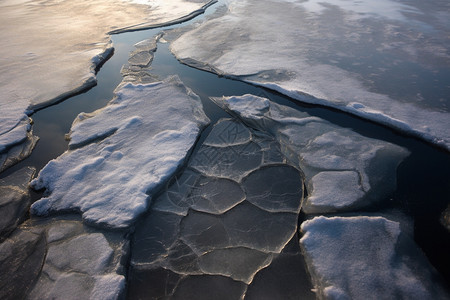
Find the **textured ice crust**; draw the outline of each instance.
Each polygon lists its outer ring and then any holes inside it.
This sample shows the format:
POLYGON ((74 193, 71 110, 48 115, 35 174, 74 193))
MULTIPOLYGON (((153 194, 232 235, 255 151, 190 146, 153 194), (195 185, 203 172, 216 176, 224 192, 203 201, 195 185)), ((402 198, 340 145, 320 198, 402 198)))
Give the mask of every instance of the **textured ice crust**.
POLYGON ((98 0, 93 6, 90 1, 84 0, 79 1, 71 0, 60 1, 56 0, 22 1, 8 1, 0 4, 0 39, 7 42, 0 49, 0 106, 0 171, 25 158, 31 153, 37 138, 31 134, 28 116, 37 109, 50 105, 96 85, 96 69, 113 53, 109 32, 138 24, 142 27, 179 21, 193 12, 202 13, 210 2, 206 1, 188 1, 182 0, 164 1, 160 0, 146 1, 98 0))
POLYGON ((270 88, 300 101, 328 106, 360 116, 416 136, 450 151, 450 130, 448 72, 450 68, 449 40, 440 39, 450 33, 447 21, 450 17, 448 9, 443 2, 433 1, 431 6, 419 1, 409 1, 407 5, 388 0, 378 1, 376 6, 371 1, 313 0, 306 1, 234 0, 229 2, 228 12, 219 14, 186 31, 171 44, 171 50, 180 61, 193 66, 270 88), (432 93, 427 89, 433 87, 432 93), (407 68, 408 76, 404 75, 407 68))
POLYGON ((130 225, 137 216, 145 211, 148 206, 149 199, 165 181, 171 177, 184 161, 194 144, 201 130, 209 121, 203 112, 200 99, 183 85, 176 76, 165 81, 150 84, 136 85, 127 83, 116 90, 116 96, 106 107, 89 114, 81 113, 73 123, 70 134, 71 140, 69 145, 70 149, 58 158, 51 161, 42 169, 38 176, 30 185, 35 189, 46 189, 44 197, 32 205, 31 212, 37 215, 44 215, 56 211, 80 211, 86 221, 111 227, 125 227, 130 225))
POLYGON ((22 225, 0 245, 0 260, 2 264, 2 271, 0 275, 0 295, 2 299, 112 299, 116 299, 123 295, 125 288, 124 264, 129 248, 129 243, 124 238, 122 233, 94 232, 89 228, 83 226, 82 222, 72 217, 65 218, 28 221, 22 225))
POLYGON ((240 96, 212 98, 217 104, 243 120, 250 127, 272 134, 279 143, 284 154, 304 172, 308 196, 302 208, 306 213, 323 213, 358 209, 372 204, 395 190, 396 186, 396 170, 398 165, 408 154, 407 150, 398 146, 382 141, 364 137, 350 130, 336 126, 324 120, 275 103, 265 98, 248 94, 240 96))
POLYGON ((411 239, 403 234, 398 223, 382 217, 336 217, 328 218, 321 216, 305 222, 301 226, 302 236, 300 243, 319 299, 391 299, 400 297, 407 299, 447 299, 448 296, 443 288, 435 280, 436 273, 429 264, 424 256, 411 239))
MULTIPOLYGON (((164 288, 157 283, 153 287, 141 286, 142 278, 155 276, 164 270, 170 270, 175 286, 171 288, 167 287, 160 296, 176 296, 182 295, 183 278, 191 280, 195 278, 206 285, 209 280, 224 280, 223 285, 232 290, 236 287, 229 282, 239 282, 239 286, 251 285, 256 274, 276 261, 296 232, 298 219, 303 197, 303 181, 300 171, 287 163, 280 150, 278 143, 269 136, 253 131, 235 119, 223 119, 218 121, 198 151, 190 158, 186 171, 171 181, 152 205, 150 214, 137 226, 132 242, 133 253, 131 259, 132 276, 136 276, 131 288, 131 294, 138 298, 145 295, 137 291, 148 289, 147 297, 156 297, 155 292, 164 288)), ((230 295, 222 291, 213 298, 230 299, 230 295)), ((292 270, 292 276, 296 276, 302 270, 292 270)), ((243 298, 242 290, 240 296, 236 295, 231 299, 243 298)), ((197 293, 205 292, 201 288, 197 293)))

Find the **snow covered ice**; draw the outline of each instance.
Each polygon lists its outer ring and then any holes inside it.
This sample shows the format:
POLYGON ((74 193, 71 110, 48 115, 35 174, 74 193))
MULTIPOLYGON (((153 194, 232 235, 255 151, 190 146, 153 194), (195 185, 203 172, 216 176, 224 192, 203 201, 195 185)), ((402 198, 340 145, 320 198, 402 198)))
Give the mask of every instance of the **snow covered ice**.
POLYGON ((201 130, 209 121, 203 112, 200 99, 182 84, 176 76, 161 82, 135 85, 131 83, 125 83, 116 90, 116 97, 104 108, 89 114, 81 113, 71 126, 69 150, 59 157, 51 161, 40 171, 39 175, 30 185, 35 189, 46 189, 45 196, 32 205, 31 212, 38 215, 46 215, 52 212, 72 210, 81 212, 85 221, 110 227, 127 227, 141 214, 147 209, 151 197, 180 167, 193 146, 201 130))
POLYGON ((299 240, 319 299, 391 299, 400 297, 407 299, 449 299, 441 282, 436 280, 436 272, 429 264, 423 254, 409 237, 401 231, 399 223, 383 217, 360 216, 356 217, 333 217, 329 218, 321 216, 305 222, 300 226, 304 236, 299 240))
POLYGON ((443 1, 409 1, 405 3, 392 0, 374 1, 311 0, 303 1, 231 0, 227 9, 200 23, 174 33, 171 49, 178 59, 189 65, 272 89, 300 101, 328 106, 386 125, 420 138, 450 150, 450 116, 448 76, 450 68, 450 40, 442 37, 449 35, 450 10, 443 1))
POLYGON ((0 50, 0 144, 0 171, 28 156, 33 148, 37 138, 32 135, 27 115, 42 107, 55 103, 95 85, 96 81, 96 68, 106 60, 113 50, 109 34, 110 31, 126 28, 131 31, 130 26, 138 25, 142 27, 171 22, 201 9, 209 1, 186 1, 182 0, 168 1, 155 0, 149 1, 102 0, 94 2, 85 0, 80 1, 68 0, 34 1, 26 0, 24 1, 3 1, 0 5, 0 39, 4 42, 0 50))
POLYGON ((220 106, 234 114, 249 126, 261 131, 270 133, 280 143, 283 154, 301 169, 305 176, 308 196, 302 208, 305 213, 326 213, 340 211, 360 209, 383 199, 396 189, 396 171, 399 164, 408 154, 407 150, 398 146, 382 141, 364 137, 348 129, 337 126, 317 117, 312 117, 306 113, 300 112, 294 109, 271 102, 269 99, 248 94, 243 96, 224 97, 211 99, 220 106))

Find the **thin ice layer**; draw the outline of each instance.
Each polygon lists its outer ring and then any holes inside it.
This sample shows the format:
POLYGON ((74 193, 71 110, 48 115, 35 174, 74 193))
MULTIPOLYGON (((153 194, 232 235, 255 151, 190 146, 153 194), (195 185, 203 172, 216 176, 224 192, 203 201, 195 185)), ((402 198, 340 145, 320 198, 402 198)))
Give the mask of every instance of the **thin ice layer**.
POLYGON ((116 91, 116 97, 104 108, 89 114, 81 113, 73 123, 70 134, 71 140, 69 145, 71 149, 47 164, 31 184, 34 189, 46 189, 46 196, 32 205, 31 212, 38 215, 45 215, 51 212, 72 210, 81 212, 86 221, 111 227, 125 227, 130 225, 136 217, 145 211, 148 206, 148 194, 153 195, 163 183, 171 177, 180 166, 193 146, 202 127, 209 122, 203 112, 200 99, 183 85, 176 76, 163 82, 141 85, 125 84, 116 91))
POLYGON ((450 150, 450 111, 448 78, 450 73, 450 40, 441 38, 449 35, 450 13, 446 1, 434 0, 425 2, 414 0, 403 4, 393 0, 374 1, 312 0, 305 1, 255 0, 233 0, 228 2, 228 10, 186 30, 171 45, 171 49, 178 59, 187 64, 273 89, 297 100, 333 107, 389 126, 413 135, 450 150))
MULTIPOLYGON (((174 21, 195 11, 201 13, 208 1, 187 1, 183 0, 165 1, 160 0, 144 1, 109 0, 92 1, 82 0, 40 0, 36 1, 26 0, 22 1, 1 1, 0 6, 0 40, 4 41, 0 51, 0 140, 0 172, 2 168, 4 155, 17 160, 23 159, 28 155, 21 155, 17 151, 4 154, 4 148, 22 141, 33 139, 23 129, 18 137, 15 128, 21 126, 25 117, 35 110, 49 105, 95 85, 96 79, 96 68, 106 60, 113 50, 108 32, 135 25, 148 26, 174 21)), ((33 147, 28 147, 30 153, 33 147)))
POLYGON ((157 48, 157 43, 162 35, 158 33, 154 38, 141 41, 134 45, 135 49, 134 51, 130 53, 127 65, 122 66, 121 73, 123 77, 123 82, 142 83, 149 83, 153 82, 158 81, 157 76, 150 73, 151 69, 150 65, 153 60, 155 52, 157 48))
MULTIPOLYGON (((403 148, 383 141, 367 138, 356 133, 349 129, 339 127, 324 120, 272 102, 268 99, 248 94, 241 96, 212 98, 216 103, 240 118, 247 124, 255 129, 269 133, 281 144, 281 148, 285 156, 300 167, 306 178, 306 185, 308 189, 308 197, 302 208, 307 213, 320 213, 361 208, 381 200, 396 189, 396 169, 399 164, 409 153, 403 148)), ((262 206, 263 197, 256 197, 255 205, 262 206)), ((276 181, 271 181, 275 185, 276 181)))
POLYGON ((320 299, 391 299, 395 298, 414 299, 448 299, 445 291, 435 277, 435 272, 412 240, 401 232, 399 223, 380 217, 336 217, 328 218, 321 216, 305 222, 301 226, 303 236, 300 241, 312 279, 320 299))
MULTIPOLYGON (((281 153, 278 143, 269 136, 252 130, 236 119, 222 119, 217 122, 204 142, 190 159, 186 170, 170 182, 153 204, 148 215, 136 227, 136 231, 132 239, 131 276, 134 280, 130 293, 138 298, 143 297, 142 290, 149 290, 145 297, 151 297, 163 290, 165 295, 171 295, 169 286, 189 284, 189 288, 193 287, 199 278, 209 278, 220 281, 225 278, 248 285, 252 283, 254 276, 271 264, 273 258, 283 251, 297 230, 298 218, 303 197, 303 179, 299 170, 288 164, 281 153), (152 288, 145 286, 144 278, 153 278, 162 272, 164 268, 168 280, 159 280, 152 288), (219 161, 223 168, 217 166, 219 161), (248 143, 255 147, 247 147, 248 143), (182 276, 183 280, 174 275, 182 276)), ((226 297, 222 290, 214 298, 226 297)), ((228 299, 240 299, 237 297, 228 295, 228 299)), ((209 287, 201 285, 199 291, 209 287)))

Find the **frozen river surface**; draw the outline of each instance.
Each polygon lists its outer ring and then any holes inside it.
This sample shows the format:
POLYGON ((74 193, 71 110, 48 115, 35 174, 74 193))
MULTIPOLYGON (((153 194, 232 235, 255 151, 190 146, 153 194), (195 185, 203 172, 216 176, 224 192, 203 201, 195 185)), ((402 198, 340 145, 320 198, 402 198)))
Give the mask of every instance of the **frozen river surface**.
POLYGON ((0 174, 1 253, 1 298, 53 298, 206 299, 393 298, 448 299, 450 260, 449 208, 450 182, 448 95, 450 10, 446 2, 423 3, 394 1, 231 1, 220 1, 203 17, 177 26, 166 26, 200 14, 210 3, 198 1, 175 2, 133 1, 94 5, 81 1, 74 6, 87 14, 77 19, 72 1, 38 3, 5 1, 3 15, 12 21, 2 24, 2 37, 14 37, 11 47, 3 48, 0 107, 0 165, 7 170, 0 174), (48 16, 71 25, 52 28, 55 34, 70 37, 64 44, 41 41, 46 25, 36 25, 32 34, 17 34, 48 16), (98 87, 33 114, 33 127, 26 115, 94 84, 98 76, 98 87), (23 60, 24 38, 30 38, 30 47, 47 48, 40 54, 23 60), (347 114, 354 114, 414 136, 442 150, 347 114), (91 44, 84 32, 74 28, 75 24, 86 30, 98 16, 91 44), (156 29, 132 33, 121 32, 156 26, 165 28, 163 35, 156 29), (102 17, 102 11, 113 9, 117 16, 102 17), (114 51, 113 55, 96 76, 96 69, 114 51), (35 23, 22 21, 30 15, 35 23), (110 42, 108 32, 117 34, 110 42), (170 51, 185 65, 178 63, 170 51))

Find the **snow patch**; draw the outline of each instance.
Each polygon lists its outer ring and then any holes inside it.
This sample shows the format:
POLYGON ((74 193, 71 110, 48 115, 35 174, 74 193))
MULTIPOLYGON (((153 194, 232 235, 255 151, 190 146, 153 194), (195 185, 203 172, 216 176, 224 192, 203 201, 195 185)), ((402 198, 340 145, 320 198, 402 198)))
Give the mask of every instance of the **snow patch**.
POLYGON ((125 84, 117 90, 116 97, 109 105, 89 115, 84 114, 75 120, 70 133, 71 140, 70 146, 80 146, 73 150, 69 150, 59 157, 49 162, 41 171, 38 176, 30 185, 35 189, 46 189, 46 196, 33 204, 31 210, 32 214, 43 215, 56 211, 80 211, 86 221, 111 227, 128 227, 136 217, 147 209, 149 200, 162 184, 171 177, 184 161, 194 144, 201 130, 209 121, 203 112, 200 99, 183 85, 176 77, 161 82, 144 85, 125 84))

